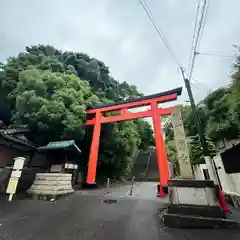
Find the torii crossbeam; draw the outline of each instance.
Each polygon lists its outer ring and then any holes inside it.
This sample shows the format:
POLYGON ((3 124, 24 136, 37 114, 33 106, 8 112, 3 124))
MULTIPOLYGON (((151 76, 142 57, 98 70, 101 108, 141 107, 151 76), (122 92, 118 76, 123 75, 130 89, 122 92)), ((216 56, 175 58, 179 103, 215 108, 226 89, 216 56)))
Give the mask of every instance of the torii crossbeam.
POLYGON ((88 167, 87 182, 89 184, 95 184, 99 145, 99 141, 101 128, 101 124, 105 123, 137 119, 137 118, 152 117, 155 136, 156 142, 156 150, 158 162, 158 166, 160 177, 160 196, 164 197, 163 186, 166 185, 169 179, 169 172, 168 163, 164 140, 161 127, 161 121, 160 116, 169 115, 172 111, 174 107, 163 108, 159 108, 158 104, 172 101, 176 100, 178 96, 182 94, 182 87, 167 91, 156 94, 132 99, 115 104, 108 104, 96 106, 87 109, 87 114, 94 114, 95 116, 91 119, 86 121, 85 126, 93 125, 94 127, 92 141, 90 152, 88 167), (138 112, 132 112, 128 111, 129 109, 143 106, 150 106, 149 110, 138 112), (115 116, 103 116, 103 114, 108 112, 119 112, 119 115, 115 116))

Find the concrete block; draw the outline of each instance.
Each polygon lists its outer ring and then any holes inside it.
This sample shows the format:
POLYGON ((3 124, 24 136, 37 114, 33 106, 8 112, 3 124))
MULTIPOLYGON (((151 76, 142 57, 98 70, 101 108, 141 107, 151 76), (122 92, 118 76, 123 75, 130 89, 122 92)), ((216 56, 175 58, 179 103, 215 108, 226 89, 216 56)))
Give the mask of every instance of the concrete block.
POLYGON ((71 181, 72 177, 72 175, 71 174, 61 173, 42 173, 44 174, 38 173, 36 177, 34 182, 28 191, 29 194, 38 195, 43 195, 54 196, 66 194, 74 192, 71 181))
POLYGON ((169 180, 169 194, 170 204, 184 204, 188 205, 213 206, 219 206, 219 203, 216 194, 216 189, 214 184, 212 181, 190 180, 169 180))
POLYGON ((236 222, 232 220, 217 218, 204 217, 194 216, 183 215, 179 214, 175 214, 164 212, 162 216, 163 218, 164 225, 168 227, 175 228, 225 228, 239 228, 239 224, 236 222))
POLYGON ((218 200, 217 195, 216 187, 213 181, 189 180, 171 180, 168 182, 169 188, 169 198, 170 204, 165 212, 164 211, 163 218, 164 224, 169 227, 184 228, 221 228, 238 227, 238 223, 234 221, 226 219, 226 215, 221 208, 218 200))
POLYGON ((172 204, 168 206, 167 211, 168 213, 177 214, 181 214, 197 216, 201 217, 220 218, 226 218, 226 214, 224 212, 220 207, 214 206, 208 206, 192 205, 183 205, 179 204, 175 205, 176 204, 172 204))

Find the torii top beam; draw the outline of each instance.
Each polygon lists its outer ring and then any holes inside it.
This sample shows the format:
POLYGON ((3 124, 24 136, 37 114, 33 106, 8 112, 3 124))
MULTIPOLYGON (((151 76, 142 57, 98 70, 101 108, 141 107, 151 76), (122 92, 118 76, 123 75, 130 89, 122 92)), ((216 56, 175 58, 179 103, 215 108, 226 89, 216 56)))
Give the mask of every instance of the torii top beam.
POLYGON ((87 113, 90 114, 95 113, 99 110, 102 112, 115 111, 120 110, 126 108, 131 108, 149 105, 151 101, 152 100, 153 100, 158 103, 162 103, 176 100, 177 96, 181 95, 182 91, 182 86, 178 88, 156 94, 141 97, 137 98, 133 98, 119 103, 109 104, 103 104, 90 107, 87 108, 87 113))

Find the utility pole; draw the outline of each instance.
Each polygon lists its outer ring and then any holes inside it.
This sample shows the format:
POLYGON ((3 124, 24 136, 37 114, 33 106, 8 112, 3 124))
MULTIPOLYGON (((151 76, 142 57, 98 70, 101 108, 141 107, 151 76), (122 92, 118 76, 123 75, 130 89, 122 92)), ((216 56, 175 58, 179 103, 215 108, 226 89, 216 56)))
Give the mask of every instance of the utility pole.
POLYGON ((190 101, 191 106, 192 110, 195 120, 197 126, 197 130, 199 134, 200 142, 203 150, 204 156, 209 156, 208 150, 206 142, 206 138, 205 137, 203 128, 199 117, 197 111, 195 102, 193 96, 192 91, 189 80, 185 77, 185 74, 183 69, 181 67, 181 70, 182 76, 184 80, 185 86, 187 90, 190 101))

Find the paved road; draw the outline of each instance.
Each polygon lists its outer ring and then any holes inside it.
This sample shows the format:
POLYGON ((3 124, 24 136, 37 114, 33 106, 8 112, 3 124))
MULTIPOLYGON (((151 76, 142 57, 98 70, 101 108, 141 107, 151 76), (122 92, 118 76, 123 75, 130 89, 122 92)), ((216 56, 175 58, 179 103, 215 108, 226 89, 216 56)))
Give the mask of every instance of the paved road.
POLYGON ((119 188, 104 196, 103 191, 96 190, 86 191, 83 194, 81 191, 67 197, 58 200, 54 203, 44 201, 22 200, 17 201, 9 206, 5 205, 3 210, 0 214, 0 239, 3 240, 84 240, 108 240, 112 239, 117 240, 155 240, 159 239, 174 240, 184 240, 188 239, 201 240, 199 239, 210 240, 214 239, 223 240, 240 240, 240 234, 238 231, 222 230, 181 230, 164 228, 160 220, 159 213, 164 205, 164 201, 155 198, 156 190, 153 183, 139 183, 134 187, 133 198, 128 195, 131 186, 124 186, 119 188), (110 197, 119 200, 116 204, 106 204, 102 201, 110 197))

